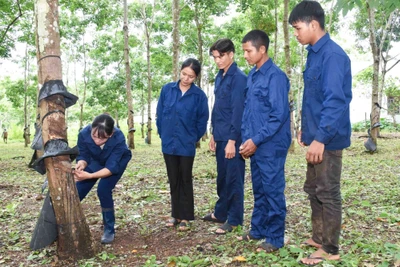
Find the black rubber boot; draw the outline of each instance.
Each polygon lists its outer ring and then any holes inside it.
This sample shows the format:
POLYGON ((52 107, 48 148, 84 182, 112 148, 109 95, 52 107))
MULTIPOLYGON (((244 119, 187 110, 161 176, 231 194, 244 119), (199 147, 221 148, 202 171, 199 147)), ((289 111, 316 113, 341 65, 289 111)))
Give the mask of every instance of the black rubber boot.
POLYGON ((101 239, 101 243, 104 244, 108 244, 113 242, 114 241, 115 233, 114 224, 115 226, 115 219, 114 210, 112 209, 102 209, 103 223, 104 227, 104 231, 103 235, 101 239))

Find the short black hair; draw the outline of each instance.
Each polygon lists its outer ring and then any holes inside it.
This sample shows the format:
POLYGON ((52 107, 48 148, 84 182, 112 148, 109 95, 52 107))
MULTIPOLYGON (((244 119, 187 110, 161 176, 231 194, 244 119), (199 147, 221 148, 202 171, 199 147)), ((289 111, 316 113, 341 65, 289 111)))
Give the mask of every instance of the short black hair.
POLYGON ((106 114, 102 114, 97 116, 96 116, 92 123, 92 129, 96 129, 99 138, 106 138, 110 136, 111 136, 114 131, 114 120, 110 115, 106 114))
POLYGON ((218 51, 219 53, 219 54, 223 55, 226 53, 233 52, 233 53, 235 52, 235 48, 233 43, 230 39, 226 38, 225 38, 217 40, 209 49, 209 53, 212 57, 212 52, 214 51, 218 51))
POLYGON ((249 32, 243 37, 242 42, 243 44, 249 42, 251 42, 254 47, 256 47, 257 51, 258 51, 261 46, 265 46, 267 52, 268 50, 270 41, 268 36, 267 33, 261 30, 253 30, 249 32))
POLYGON ((187 67, 190 67, 194 72, 197 77, 200 74, 201 70, 201 66, 200 62, 196 59, 192 58, 188 58, 182 63, 181 70, 187 67))
POLYGON ((325 28, 325 16, 324 11, 320 4, 316 1, 310 0, 304 0, 296 5, 292 11, 289 17, 289 23, 292 25, 297 22, 304 22, 308 24, 313 20, 316 20, 319 24, 322 30, 326 29, 325 28))

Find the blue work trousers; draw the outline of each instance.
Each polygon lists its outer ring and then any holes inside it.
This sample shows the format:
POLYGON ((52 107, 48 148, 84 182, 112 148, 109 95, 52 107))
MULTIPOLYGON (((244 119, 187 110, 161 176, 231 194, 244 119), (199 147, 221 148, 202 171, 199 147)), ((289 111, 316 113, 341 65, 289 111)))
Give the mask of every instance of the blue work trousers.
POLYGON ((235 144, 236 150, 235 157, 231 159, 225 158, 225 148, 228 142, 226 141, 216 141, 216 148, 217 173, 217 193, 219 198, 217 202, 216 202, 214 214, 217 219, 221 221, 227 221, 231 226, 243 225, 244 201, 244 184, 245 162, 239 153, 240 142, 235 144))
POLYGON ((329 151, 325 150, 323 156, 323 161, 318 165, 308 164, 307 168, 306 181, 304 185, 305 192, 308 193, 312 212, 312 238, 316 243, 321 244, 324 251, 335 255, 339 253, 339 239, 341 227, 342 213, 342 207, 340 186, 340 182, 342 166, 342 150, 329 151))
MULTIPOLYGON (((122 176, 130 159, 130 157, 126 158, 122 158, 120 165, 120 172, 117 173, 105 178, 101 178, 97 188, 97 193, 102 209, 106 209, 106 210, 114 208, 114 203, 112 195, 112 191, 115 187, 115 186, 122 176)), ((82 201, 90 191, 96 183, 98 179, 89 179, 85 180, 76 182, 76 185, 80 200, 82 201)), ((92 173, 104 168, 97 164, 86 166, 85 171, 92 173)))
POLYGON ((254 207, 252 215, 250 235, 258 239, 263 239, 267 242, 278 248, 284 247, 284 237, 286 210, 286 204, 284 192, 285 188, 285 182, 284 169, 287 153, 287 151, 269 151, 265 149, 257 149, 255 154, 251 158, 252 185, 254 197, 254 207))

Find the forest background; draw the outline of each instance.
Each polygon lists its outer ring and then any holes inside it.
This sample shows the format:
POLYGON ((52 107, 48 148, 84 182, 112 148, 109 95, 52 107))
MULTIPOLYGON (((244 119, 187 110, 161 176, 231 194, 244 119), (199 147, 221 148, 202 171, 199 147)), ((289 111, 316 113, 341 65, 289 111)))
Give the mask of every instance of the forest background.
MULTIPOLYGON (((247 73, 252 67, 245 62, 241 48, 241 39, 251 29, 264 29, 270 36, 269 56, 290 76, 293 130, 298 127, 298 114, 301 108, 302 86, 302 72, 306 56, 305 47, 298 44, 287 21, 288 13, 297 1, 265 1, 261 0, 233 1, 220 0, 160 1, 129 1, 127 7, 127 27, 129 31, 128 48, 124 48, 124 6, 122 2, 98 0, 87 3, 76 1, 59 1, 63 81, 69 91, 79 97, 78 104, 68 109, 68 119, 69 135, 76 135, 79 129, 90 122, 96 114, 107 111, 113 115, 122 129, 128 131, 128 115, 133 112, 134 118, 133 127, 141 131, 143 137, 150 135, 150 144, 154 121, 155 105, 162 85, 176 79, 181 62, 188 57, 198 58, 203 64, 202 74, 197 82, 207 94, 211 110, 213 103, 213 82, 217 70, 208 52, 210 45, 219 38, 228 37, 234 41, 236 48, 236 62, 247 73), (124 52, 129 48, 130 65, 130 86, 132 104, 127 96, 124 52), (128 112, 130 103, 132 111, 128 112)), ((363 122, 355 125, 355 130, 365 130, 383 118, 382 127, 386 127, 386 120, 395 124, 391 130, 396 130, 400 112, 400 85, 398 63, 400 59, 400 17, 396 1, 336 1, 326 0, 321 2, 326 11, 326 29, 337 42, 344 48, 351 58, 354 77, 353 98, 351 109, 352 123, 363 122)), ((1 14, 0 79, 0 129, 8 128, 10 139, 20 138, 25 128, 28 137, 34 130, 38 90, 35 39, 34 7, 31 1, 2 0, 0 10, 1 14)))
MULTIPOLYGON (((242 228, 226 237, 215 237, 213 227, 195 221, 193 231, 186 235, 164 230, 162 223, 167 215, 168 192, 166 183, 160 183, 165 174, 154 124, 154 105, 162 85, 177 78, 180 63, 187 57, 197 57, 203 64, 203 74, 197 82, 208 95, 211 108, 213 101, 213 80, 217 71, 212 60, 208 55, 208 48, 217 38, 230 37, 236 45, 236 61, 245 72, 250 70, 242 56, 241 39, 250 30, 256 28, 265 30, 271 37, 270 57, 290 76, 293 131, 297 128, 302 92, 302 71, 306 56, 305 48, 297 43, 287 22, 288 14, 297 1, 282 0, 201 1, 197 0, 173 1, 130 1, 127 6, 128 20, 124 23, 124 6, 122 2, 99 0, 87 2, 71 0, 59 2, 63 80, 69 91, 79 97, 78 103, 67 110, 67 119, 69 143, 74 144, 79 129, 90 122, 94 116, 102 112, 109 112, 115 117, 122 130, 127 133, 130 111, 129 104, 133 106, 136 147, 133 151, 135 161, 131 162, 121 187, 117 188, 119 232, 114 246, 102 248, 100 253, 93 259, 80 262, 80 266, 201 266, 256 265, 297 266, 297 260, 309 251, 299 246, 309 232, 308 208, 301 187, 304 169, 303 150, 297 149, 288 157, 287 185, 288 209, 287 234, 292 239, 287 247, 272 255, 254 254, 254 245, 236 244, 234 236, 241 234, 242 228), (124 41, 128 30, 130 80, 127 80, 124 53, 128 50, 124 41), (131 104, 126 90, 127 84, 132 97, 131 104)), ((399 61, 398 46, 400 21, 398 1, 362 0, 344 1, 321 1, 326 11, 326 27, 332 38, 345 48, 353 62, 355 102, 360 95, 369 101, 361 105, 366 120, 353 124, 353 131, 378 130, 383 138, 379 150, 373 155, 364 152, 363 140, 354 135, 352 147, 346 151, 345 187, 343 194, 346 215, 343 226, 343 247, 342 266, 399 266, 399 203, 398 156, 400 151, 396 133, 399 131, 396 119, 399 112, 399 79, 396 67, 399 61), (373 127, 378 121, 381 127, 373 127)), ((0 236, 0 263, 12 266, 54 265, 57 261, 54 247, 31 253, 27 247, 40 205, 34 192, 39 192, 43 177, 26 168, 32 151, 27 148, 32 138, 36 116, 38 86, 35 41, 35 4, 41 1, 1 0, 0 93, 0 127, 9 130, 9 144, 1 144, 1 203, 0 222, 4 230, 0 236)), ((195 163, 196 217, 209 211, 215 202, 215 159, 202 142, 195 163)), ((94 194, 83 204, 92 231, 99 235, 101 222, 97 218, 97 203, 94 194)), ((252 205, 250 178, 246 177, 246 222, 250 219, 252 205)))

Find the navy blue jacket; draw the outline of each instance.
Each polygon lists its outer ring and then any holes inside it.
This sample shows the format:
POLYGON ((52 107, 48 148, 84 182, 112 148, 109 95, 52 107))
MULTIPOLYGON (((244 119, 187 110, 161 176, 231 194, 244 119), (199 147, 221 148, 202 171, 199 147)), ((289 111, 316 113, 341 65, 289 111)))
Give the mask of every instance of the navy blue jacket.
POLYGON ((224 77, 223 74, 224 70, 220 70, 215 79, 215 89, 214 87, 215 101, 211 118, 211 122, 213 130, 213 136, 215 141, 223 141, 234 140, 239 143, 241 143, 241 125, 244 106, 244 92, 246 87, 247 79, 246 75, 238 68, 236 63, 234 62, 229 68, 224 77))
POLYGON ((286 153, 291 143, 290 118, 290 111, 288 97, 288 93, 290 89, 289 81, 285 73, 281 70, 273 63, 272 59, 268 59, 257 71, 256 67, 251 70, 248 76, 245 106, 242 123, 242 136, 243 142, 251 138, 253 142, 259 149, 261 148, 272 153, 279 151, 286 153))
POLYGON ((156 122, 158 130, 162 143, 162 152, 166 154, 182 156, 195 156, 196 148, 196 142, 203 136, 206 131, 207 123, 209 118, 208 101, 204 92, 193 83, 183 96, 179 86, 179 81, 166 84, 162 88, 157 107, 157 118, 156 122))
POLYGON ((103 149, 95 144, 91 136, 91 132, 92 128, 91 125, 88 125, 79 132, 77 146, 78 144, 79 154, 76 159, 77 163, 80 160, 85 160, 92 171, 97 171, 101 169, 106 168, 113 174, 117 174, 122 172, 126 169, 121 169, 119 164, 123 158, 131 158, 132 156, 131 152, 127 147, 124 135, 119 128, 114 128, 114 133, 107 141, 104 145, 103 149))
POLYGON ((307 47, 308 53, 305 71, 303 74, 305 86, 304 91, 302 109, 302 141, 308 145, 314 140, 324 143, 326 150, 339 150, 350 146, 351 129, 349 107, 352 97, 352 80, 350 59, 340 46, 330 39, 329 33, 327 33, 312 46, 307 47))

